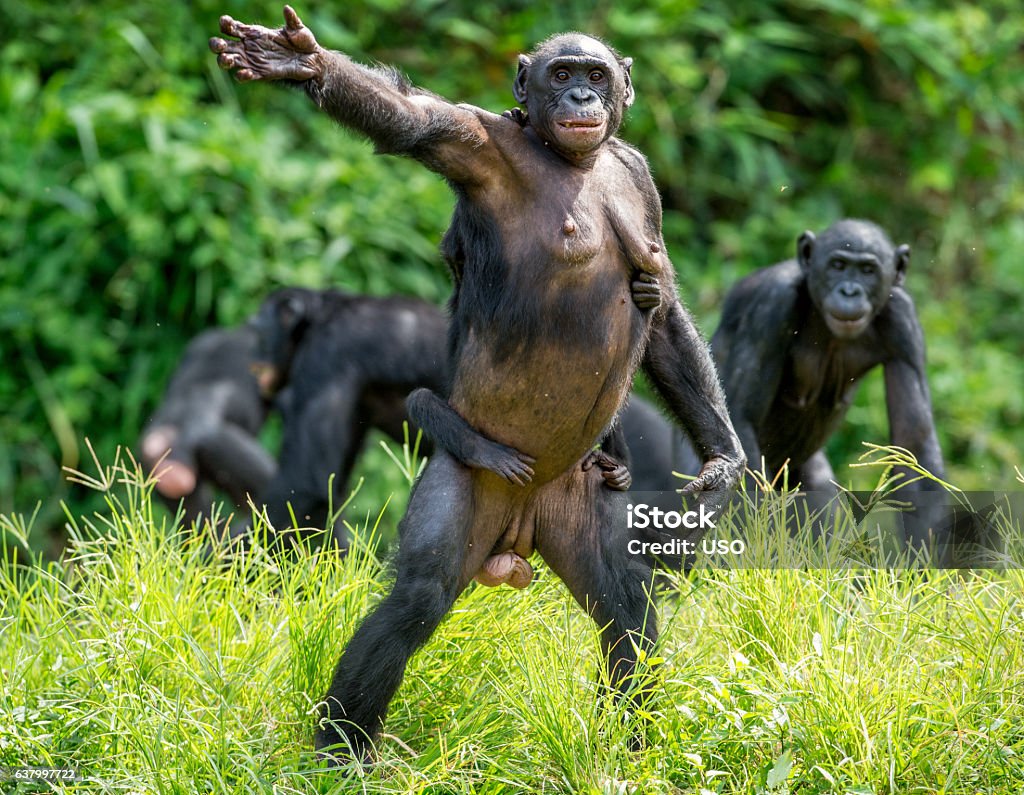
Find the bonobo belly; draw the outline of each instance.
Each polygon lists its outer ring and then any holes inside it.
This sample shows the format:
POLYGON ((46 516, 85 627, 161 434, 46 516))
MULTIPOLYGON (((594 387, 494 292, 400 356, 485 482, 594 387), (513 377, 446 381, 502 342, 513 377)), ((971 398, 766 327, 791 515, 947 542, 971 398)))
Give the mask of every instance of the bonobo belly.
MULTIPOLYGON (((592 448, 621 406, 630 387, 643 337, 644 322, 632 303, 617 295, 606 295, 598 311, 584 303, 570 321, 574 327, 566 330, 566 317, 562 316, 551 334, 541 334, 538 342, 499 359, 495 354, 499 346, 484 333, 473 334, 463 341, 454 379, 450 403, 470 424, 492 439, 511 446, 536 458, 534 484, 538 485, 562 474, 592 448)), ((628 297, 628 286, 622 277, 622 294, 628 297)))

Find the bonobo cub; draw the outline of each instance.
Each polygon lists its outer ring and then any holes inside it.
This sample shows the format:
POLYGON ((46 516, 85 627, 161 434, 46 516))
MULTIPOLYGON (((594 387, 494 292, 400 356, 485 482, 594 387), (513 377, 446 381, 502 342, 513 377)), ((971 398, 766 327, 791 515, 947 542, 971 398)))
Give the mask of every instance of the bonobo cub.
POLYGON ((894 246, 882 228, 866 221, 849 219, 838 221, 818 236, 807 230, 797 240, 797 257, 756 272, 737 283, 726 297, 721 323, 712 340, 712 351, 725 385, 730 413, 751 467, 760 468, 762 457, 769 477, 789 463, 790 483, 801 482, 805 490, 834 492, 834 474, 822 447, 847 411, 859 380, 878 364, 884 366, 891 443, 911 451, 923 467, 941 478, 943 463, 933 422, 925 368, 925 343, 912 300, 903 286, 910 255, 909 245, 894 246))
MULTIPOLYGON (((442 176, 456 193, 456 208, 441 249, 456 279, 449 336, 452 375, 447 408, 480 435, 524 455, 532 471, 528 482, 515 483, 484 467, 468 467, 443 450, 436 450, 411 497, 401 527, 394 588, 361 623, 341 657, 321 709, 315 744, 337 760, 350 754, 362 759, 370 751, 411 655, 431 636, 459 595, 483 568, 491 575, 516 577, 536 550, 600 626, 612 684, 623 693, 630 685, 638 654, 649 652, 657 634, 650 605, 651 565, 627 552, 624 493, 607 488, 599 467, 582 464, 620 409, 640 365, 696 445, 704 466, 687 493, 718 506, 742 472, 743 458, 706 344, 676 294, 674 272, 662 238, 660 201, 645 160, 637 151, 613 136, 634 96, 629 61, 588 35, 568 34, 549 39, 520 61, 512 92, 526 111, 523 120, 453 103, 411 86, 391 69, 365 67, 320 46, 292 9, 285 7, 285 27, 274 30, 221 17, 221 32, 234 40, 212 38, 210 47, 239 80, 282 80, 301 86, 315 104, 337 121, 372 140, 379 152, 410 156, 442 176), (643 274, 660 284, 658 304, 646 310, 633 302, 631 286, 643 274)), ((635 699, 650 689, 642 685, 632 690, 635 699)))

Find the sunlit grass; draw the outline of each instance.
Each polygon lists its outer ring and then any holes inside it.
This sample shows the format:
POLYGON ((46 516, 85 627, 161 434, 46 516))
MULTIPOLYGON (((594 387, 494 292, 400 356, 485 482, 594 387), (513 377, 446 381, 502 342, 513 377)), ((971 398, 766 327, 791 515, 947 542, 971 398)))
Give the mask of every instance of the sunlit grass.
MULTIPOLYGON (((86 778, 65 791, 167 793, 445 792, 746 793, 1020 793, 1024 785, 1024 576, 1019 572, 904 571, 849 568, 734 569, 667 578, 658 607, 662 633, 644 751, 627 751, 632 718, 602 695, 598 634, 544 565, 526 592, 472 586, 429 644, 414 658, 389 714, 378 764, 342 775, 320 769, 310 749, 314 709, 343 646, 361 617, 387 590, 390 575, 371 520, 355 529, 356 541, 348 557, 305 549, 283 563, 258 546, 229 563, 205 564, 200 539, 182 541, 148 500, 151 486, 129 463, 98 469, 91 479, 105 494, 108 509, 96 516, 67 518, 73 539, 61 563, 0 569, 0 765, 74 766, 86 778)), ((25 520, 4 516, 0 527, 11 539, 25 537, 25 520)))

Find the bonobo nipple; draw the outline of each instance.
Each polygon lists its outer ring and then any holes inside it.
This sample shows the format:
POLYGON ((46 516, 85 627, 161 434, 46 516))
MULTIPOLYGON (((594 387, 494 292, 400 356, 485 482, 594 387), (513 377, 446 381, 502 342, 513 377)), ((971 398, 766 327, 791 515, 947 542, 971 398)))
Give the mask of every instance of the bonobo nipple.
POLYGON ((573 235, 576 231, 577 227, 572 217, 567 217, 563 224, 562 230, 565 235, 573 235))
POLYGON ((651 242, 649 247, 650 253, 655 254, 659 253, 661 250, 659 244, 655 242, 651 242))

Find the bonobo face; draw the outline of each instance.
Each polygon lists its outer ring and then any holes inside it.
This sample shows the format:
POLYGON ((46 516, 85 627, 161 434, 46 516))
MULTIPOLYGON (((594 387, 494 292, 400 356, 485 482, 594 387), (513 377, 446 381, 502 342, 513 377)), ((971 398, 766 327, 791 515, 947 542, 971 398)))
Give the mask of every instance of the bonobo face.
POLYGON ((798 243, 798 259, 805 273, 810 294, 832 334, 840 339, 853 339, 861 335, 888 301, 893 287, 902 284, 909 259, 909 246, 902 245, 895 249, 886 234, 876 225, 863 221, 845 220, 832 225, 817 240, 812 232, 802 234, 798 243))
POLYGON ((513 93, 517 101, 526 106, 530 124, 554 149, 570 159, 575 160, 595 152, 619 127, 624 109, 633 102, 633 93, 629 73, 632 59, 621 59, 598 40, 578 34, 566 34, 549 40, 543 44, 530 56, 521 56, 513 93))
POLYGON ((249 325, 257 331, 256 355, 251 368, 257 379, 261 393, 265 398, 273 397, 286 383, 296 346, 309 322, 311 310, 311 292, 297 288, 286 288, 275 292, 264 301, 257 313, 250 319, 249 325))

